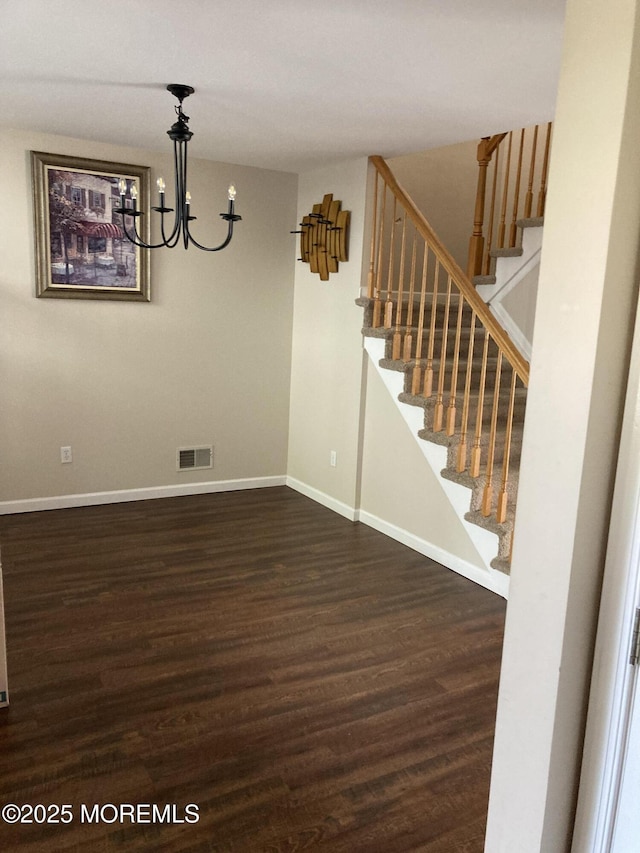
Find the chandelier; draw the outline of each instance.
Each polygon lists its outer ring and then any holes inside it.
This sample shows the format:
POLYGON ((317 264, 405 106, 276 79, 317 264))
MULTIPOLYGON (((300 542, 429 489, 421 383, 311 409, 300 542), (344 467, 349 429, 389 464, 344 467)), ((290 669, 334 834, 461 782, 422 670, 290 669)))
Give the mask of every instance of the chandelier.
POLYGON ((205 251, 218 251, 224 249, 232 240, 234 223, 243 218, 235 213, 236 188, 232 184, 228 189, 228 210, 220 214, 221 218, 228 222, 227 236, 218 246, 210 247, 203 245, 194 238, 190 230, 190 223, 198 217, 191 215, 191 195, 187 188, 187 146, 193 135, 188 126, 189 118, 182 110, 183 100, 195 92, 191 86, 179 84, 169 84, 166 89, 179 100, 179 105, 175 107, 177 120, 167 132, 174 145, 175 194, 175 215, 170 233, 164 216, 174 212, 174 208, 165 206, 165 183, 162 177, 156 179, 160 204, 151 209, 160 214, 160 231, 163 241, 156 243, 149 243, 142 239, 138 231, 137 221, 144 213, 138 209, 137 188, 132 183, 127 195, 127 182, 123 177, 119 182, 120 206, 113 211, 122 215, 124 233, 129 241, 142 248, 153 249, 163 247, 174 248, 181 239, 186 250, 190 243, 205 251))

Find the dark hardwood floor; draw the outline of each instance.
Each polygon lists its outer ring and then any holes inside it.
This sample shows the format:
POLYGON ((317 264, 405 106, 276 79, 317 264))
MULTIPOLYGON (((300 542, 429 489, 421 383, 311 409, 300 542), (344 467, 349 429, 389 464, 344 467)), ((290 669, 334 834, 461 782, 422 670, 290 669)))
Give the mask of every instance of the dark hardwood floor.
MULTIPOLYGON (((70 805, 68 824, 0 824, 0 849, 10 851, 130 851, 244 853, 318 850, 333 853, 482 853, 505 601, 365 526, 354 524, 284 487, 0 517, 11 707, 0 711, 0 804, 70 805), (198 805, 199 822, 133 823, 121 804, 176 805, 163 816, 185 821, 187 804, 198 805), (82 806, 104 805, 101 823, 87 823, 82 806)), ((137 816, 150 822, 154 814, 143 806, 137 816)))

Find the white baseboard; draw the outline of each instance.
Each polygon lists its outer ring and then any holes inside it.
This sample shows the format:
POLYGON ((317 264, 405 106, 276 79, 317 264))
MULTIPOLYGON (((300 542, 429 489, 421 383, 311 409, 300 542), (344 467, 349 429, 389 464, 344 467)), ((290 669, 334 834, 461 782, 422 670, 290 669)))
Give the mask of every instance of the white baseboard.
POLYGON ((409 532, 366 511, 352 507, 295 478, 287 477, 286 485, 346 518, 351 521, 359 521, 369 526, 453 571, 504 598, 508 598, 509 578, 501 572, 476 566, 409 532))
POLYGON ((364 510, 358 512, 359 521, 371 527, 418 552, 483 587, 503 597, 508 599, 509 583, 509 577, 498 570, 480 568, 411 533, 364 510))
POLYGON ((172 485, 157 487, 68 495, 0 502, 0 515, 135 501, 180 496, 280 486, 285 485, 306 496, 351 521, 360 521, 474 582, 506 598, 508 594, 509 578, 501 572, 479 568, 399 527, 363 510, 359 510, 317 489, 294 478, 285 476, 266 477, 172 485))
POLYGON ((315 488, 292 477, 286 477, 286 485, 318 503, 330 509, 351 521, 358 521, 358 512, 354 507, 350 506, 315 488))
POLYGON ((276 476, 182 484, 176 484, 164 486, 47 497, 21 500, 0 502, 0 515, 115 503, 220 492, 281 486, 287 484, 287 478, 283 475, 276 476))

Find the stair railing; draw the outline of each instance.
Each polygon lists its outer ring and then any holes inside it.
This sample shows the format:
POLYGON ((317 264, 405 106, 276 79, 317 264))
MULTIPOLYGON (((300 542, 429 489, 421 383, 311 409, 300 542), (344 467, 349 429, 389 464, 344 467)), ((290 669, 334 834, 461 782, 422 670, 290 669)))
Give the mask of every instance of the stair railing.
POLYGON ((492 251, 516 248, 519 220, 543 217, 546 199, 548 167, 551 141, 552 122, 544 126, 536 126, 483 138, 477 147, 478 178, 473 230, 469 245, 467 273, 470 280, 479 275, 487 276, 492 274, 492 251), (534 206, 534 195, 538 195, 534 206), (486 240, 484 233, 486 223, 486 240))
POLYGON ((478 509, 486 516, 503 523, 513 509, 513 495, 509 485, 515 412, 522 408, 529 375, 528 364, 416 206, 396 180, 383 158, 373 155, 374 183, 368 288, 368 296, 372 303, 372 326, 390 330, 392 359, 404 361, 410 374, 410 393, 426 398, 425 415, 429 430, 450 437, 449 454, 455 454, 455 471, 483 479, 478 509))

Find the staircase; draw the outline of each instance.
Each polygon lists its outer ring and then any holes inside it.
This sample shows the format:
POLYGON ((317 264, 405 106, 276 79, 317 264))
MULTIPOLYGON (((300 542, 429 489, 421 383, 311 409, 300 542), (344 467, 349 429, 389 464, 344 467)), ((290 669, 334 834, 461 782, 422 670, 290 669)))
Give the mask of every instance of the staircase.
MULTIPOLYGON (((485 465, 475 476, 471 469, 471 456, 474 446, 468 437, 464 439, 460 432, 450 435, 439 422, 438 392, 426 396, 424 390, 412 388, 412 380, 416 366, 423 372, 427 369, 427 359, 415 359, 418 333, 422 335, 423 352, 429 349, 432 306, 425 307, 423 329, 419 332, 415 309, 410 324, 406 323, 409 306, 404 307, 404 321, 399 328, 401 336, 412 341, 411 357, 394 357, 393 342, 397 330, 373 325, 375 300, 363 297, 356 301, 364 309, 363 334, 366 338, 382 342, 383 350, 367 345, 367 349, 374 360, 379 354, 378 365, 383 371, 395 371, 402 379, 401 392, 396 396, 399 403, 413 407, 420 412, 422 424, 416 437, 445 449, 444 466, 439 471, 440 476, 469 490, 465 520, 496 536, 494 556, 489 558, 490 567, 508 574, 515 517, 515 502, 526 401, 526 388, 517 386, 512 404, 513 414, 509 438, 505 428, 496 428, 492 450, 491 485, 501 484, 506 444, 509 439, 511 475, 507 485, 507 510, 504 519, 499 522, 494 513, 483 513, 489 475, 485 465)), ((486 406, 482 389, 488 389, 492 403, 499 363, 499 353, 495 342, 489 341, 483 370, 484 347, 474 347, 470 362, 467 407, 468 422, 476 426, 479 418, 481 427, 478 448, 482 457, 489 452, 493 406, 486 406)), ((433 339, 435 356, 432 361, 432 371, 439 379, 443 365, 444 387, 450 388, 456 369, 460 380, 460 359, 456 365, 455 346, 458 335, 458 313, 450 310, 446 327, 441 322, 446 309, 444 301, 440 299, 435 308, 436 320, 433 339), (441 356, 444 336, 446 349, 444 361, 441 356)), ((500 424, 504 423, 509 410, 512 373, 510 366, 501 362, 496 412, 500 424)), ((468 353, 472 335, 473 312, 463 306, 459 334, 460 346, 468 353)), ((455 409, 461 413, 465 405, 465 375, 462 379, 462 389, 455 394, 455 409)), ((471 535, 481 553, 487 549, 471 535)), ((445 408, 450 409, 450 395, 445 408)))
MULTIPOLYGON (((528 382, 528 364, 468 278, 448 252, 380 157, 371 157, 375 178, 368 290, 357 302, 364 310, 363 332, 366 349, 386 379, 431 464, 438 469, 443 485, 455 504, 461 491, 467 496, 458 511, 488 569, 508 575, 514 533, 515 511, 528 382)), ((482 261, 483 284, 488 284, 495 258, 518 254, 518 245, 496 247, 482 261)), ((481 257, 474 228, 474 257, 481 257)))

